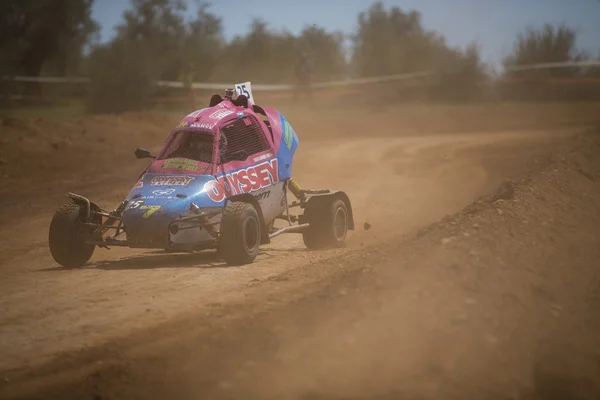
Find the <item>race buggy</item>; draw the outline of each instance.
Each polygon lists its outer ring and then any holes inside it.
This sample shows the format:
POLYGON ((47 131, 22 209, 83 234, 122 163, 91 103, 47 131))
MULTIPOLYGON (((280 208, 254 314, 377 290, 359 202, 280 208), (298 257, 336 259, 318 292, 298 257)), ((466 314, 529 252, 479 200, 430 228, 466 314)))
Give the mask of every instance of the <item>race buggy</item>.
POLYGON ((254 105, 250 82, 226 90, 224 98, 217 94, 212 96, 209 107, 195 111, 185 117, 168 137, 162 149, 155 155, 142 147, 135 150, 137 159, 147 158, 152 160, 126 197, 114 211, 105 211, 85 197, 71 193, 67 194, 71 201, 61 206, 52 219, 49 231, 49 249, 55 261, 65 267, 80 267, 88 262, 96 247, 120 246, 143 249, 162 249, 172 252, 191 252, 207 249, 217 249, 219 256, 229 265, 243 265, 254 261, 261 245, 267 244, 275 237, 283 233, 301 233, 306 247, 312 250, 344 246, 348 230, 354 230, 354 220, 350 200, 344 191, 320 190, 302 190, 292 178, 292 161, 299 142, 295 132, 284 116, 275 109, 254 105), (283 228, 275 228, 276 219, 285 221, 283 228), (288 191, 294 195, 295 201, 288 201, 288 191), (301 210, 295 216, 289 211, 295 208, 301 210))

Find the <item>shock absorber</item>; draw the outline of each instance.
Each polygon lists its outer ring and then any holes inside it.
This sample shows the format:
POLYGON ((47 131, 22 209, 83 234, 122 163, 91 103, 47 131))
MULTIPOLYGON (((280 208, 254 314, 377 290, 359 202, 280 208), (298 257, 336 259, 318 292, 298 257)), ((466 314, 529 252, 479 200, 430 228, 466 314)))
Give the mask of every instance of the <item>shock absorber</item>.
POLYGON ((127 203, 128 202, 124 201, 112 212, 108 214, 110 215, 104 223, 102 227, 96 228, 93 233, 93 237, 98 240, 102 240, 104 235, 108 231, 109 227, 113 225, 118 219, 112 216, 120 217, 127 203))
POLYGON ((290 179, 289 182, 289 186, 288 186, 293 195, 300 200, 304 200, 305 196, 303 191, 296 181, 294 179, 290 179))

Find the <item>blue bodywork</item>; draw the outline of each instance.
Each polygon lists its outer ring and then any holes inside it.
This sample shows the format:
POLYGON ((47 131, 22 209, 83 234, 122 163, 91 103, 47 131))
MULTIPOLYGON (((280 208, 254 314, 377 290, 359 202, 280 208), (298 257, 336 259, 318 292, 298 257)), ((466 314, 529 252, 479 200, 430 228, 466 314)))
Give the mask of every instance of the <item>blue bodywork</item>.
POLYGON ((295 132, 289 123, 281 113, 279 113, 281 128, 281 140, 279 144, 279 149, 277 149, 276 158, 278 159, 279 179, 283 180, 291 178, 292 174, 292 167, 293 157, 299 145, 299 140, 295 132))
POLYGON ((153 174, 144 174, 142 181, 144 186, 132 189, 128 196, 129 204, 122 216, 123 221, 125 226, 130 247, 159 248, 166 248, 168 244, 168 227, 171 222, 188 211, 192 202, 201 208, 223 205, 216 203, 209 198, 204 190, 205 183, 215 179, 209 175, 199 175, 187 174, 175 175, 153 174), (192 178, 187 185, 152 185, 153 178, 163 178, 167 176, 187 177, 192 178))

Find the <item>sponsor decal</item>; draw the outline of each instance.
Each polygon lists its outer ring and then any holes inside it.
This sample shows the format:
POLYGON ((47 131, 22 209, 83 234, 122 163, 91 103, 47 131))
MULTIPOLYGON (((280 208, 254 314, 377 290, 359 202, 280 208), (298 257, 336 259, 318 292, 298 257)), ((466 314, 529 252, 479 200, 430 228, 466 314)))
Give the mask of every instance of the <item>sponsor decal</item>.
POLYGON ((209 118, 213 118, 214 119, 219 120, 229 115, 233 114, 233 111, 232 111, 225 109, 222 109, 218 110, 209 115, 209 118))
POLYGON ((187 176, 169 176, 165 175, 163 176, 156 176, 152 178, 151 182, 151 186, 186 186, 195 178, 187 176))
POLYGON ((288 150, 291 150, 293 138, 293 130, 287 120, 285 120, 283 130, 284 128, 284 142, 286 143, 288 150))
POLYGON ((270 191, 266 191, 259 194, 255 195, 255 197, 258 201, 263 200, 269 197, 270 195, 270 191))
POLYGON ((186 118, 193 118, 198 117, 201 112, 207 109, 205 108, 203 108, 195 111, 187 115, 186 118))
POLYGON ((187 170, 194 171, 198 169, 199 165, 198 161, 193 160, 185 158, 172 158, 167 160, 162 164, 161 168, 183 169, 187 170))
POLYGON ((188 126, 191 128, 195 128, 211 130, 215 127, 215 124, 201 123, 193 123, 188 126))
POLYGON ((182 121, 178 126, 177 124, 176 129, 189 127, 191 128, 195 128, 211 130, 213 128, 214 128, 215 124, 202 123, 191 121, 182 121))
POLYGON ((152 192, 154 196, 167 196, 172 195, 175 191, 175 189, 163 189, 165 190, 160 189, 159 190, 155 190, 152 192))
POLYGON ((211 200, 215 202, 221 202, 228 196, 236 195, 253 192, 272 185, 279 182, 278 172, 278 160, 275 158, 265 162, 252 166, 224 175, 219 176, 216 180, 209 181, 204 185, 204 189, 211 200))
MULTIPOLYGON (((269 118, 269 120, 271 123, 272 127, 279 127, 280 123, 280 119, 274 118, 273 119, 269 118)), ((282 114, 279 113, 280 117, 280 118, 284 118, 282 114)))
POLYGON ((133 189, 142 188, 143 186, 143 182, 144 181, 140 180, 133 186, 133 189))
POLYGON ((144 200, 136 200, 128 203, 125 209, 125 210, 129 210, 136 209, 143 205, 144 204, 144 200))
POLYGON ((177 124, 176 129, 181 128, 188 127, 190 125, 190 121, 185 121, 181 122, 178 126, 177 124))
POLYGON ((252 160, 254 160, 254 162, 258 162, 272 157, 273 156, 270 152, 256 157, 252 160))
POLYGON ((238 118, 242 118, 244 115, 244 113, 242 112, 238 112, 237 115, 238 118))
POLYGON ((176 198, 175 196, 169 196, 171 195, 165 196, 158 196, 152 195, 150 196, 144 196, 141 198, 148 200, 156 199, 156 200, 160 199, 161 200, 165 200, 163 199, 170 200, 176 198))
POLYGON ((148 218, 162 207, 160 206, 141 206, 140 209, 146 211, 143 215, 142 217, 146 219, 147 218, 148 218))

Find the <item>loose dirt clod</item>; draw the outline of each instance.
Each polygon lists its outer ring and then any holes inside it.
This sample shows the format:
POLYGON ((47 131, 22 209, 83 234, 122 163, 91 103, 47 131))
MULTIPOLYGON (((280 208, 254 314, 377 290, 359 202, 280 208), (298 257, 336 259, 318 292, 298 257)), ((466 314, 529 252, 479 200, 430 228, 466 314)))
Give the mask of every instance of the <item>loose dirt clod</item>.
POLYGON ((513 198, 515 193, 514 182, 509 179, 505 179, 500 185, 492 198, 493 202, 500 200, 509 200, 513 198))

